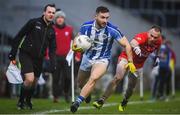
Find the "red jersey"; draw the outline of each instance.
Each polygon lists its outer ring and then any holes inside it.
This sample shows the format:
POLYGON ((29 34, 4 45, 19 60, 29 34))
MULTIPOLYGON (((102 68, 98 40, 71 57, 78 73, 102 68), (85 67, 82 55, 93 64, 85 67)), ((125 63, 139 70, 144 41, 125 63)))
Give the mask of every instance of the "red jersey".
POLYGON ((56 38, 56 55, 60 56, 64 56, 65 57, 68 53, 70 49, 71 41, 73 37, 73 28, 70 26, 66 26, 63 28, 58 28, 57 26, 53 26, 54 30, 55 30, 56 38))
MULTIPOLYGON (((154 51, 159 48, 162 42, 162 38, 159 39, 155 42, 151 44, 148 44, 148 34, 147 32, 143 32, 138 34, 132 39, 135 39, 139 44, 139 46, 141 50, 141 56, 137 55, 136 55, 134 51, 132 51, 133 53, 133 62, 137 69, 142 68, 144 64, 145 61, 149 55, 150 54, 154 51)), ((127 55, 125 51, 124 51, 120 54, 119 59, 122 58, 126 58, 127 60, 127 55)))

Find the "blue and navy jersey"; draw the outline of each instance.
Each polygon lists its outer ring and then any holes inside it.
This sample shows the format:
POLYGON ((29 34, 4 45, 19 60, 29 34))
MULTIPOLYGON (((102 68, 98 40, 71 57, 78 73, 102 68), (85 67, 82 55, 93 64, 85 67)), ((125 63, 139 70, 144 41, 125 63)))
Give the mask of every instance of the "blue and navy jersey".
POLYGON ((170 59, 171 55, 171 52, 167 45, 163 44, 164 45, 161 45, 159 53, 159 57, 160 61, 159 66, 165 68, 169 68, 170 59))
POLYGON ((89 49, 84 53, 88 58, 92 59, 96 59, 107 58, 109 59, 111 55, 111 50, 114 39, 118 41, 124 36, 117 27, 114 26, 108 22, 106 26, 106 27, 103 28, 98 30, 95 26, 95 21, 90 21, 83 24, 80 29, 80 34, 82 35, 86 35, 91 39, 94 41, 92 47, 89 49))

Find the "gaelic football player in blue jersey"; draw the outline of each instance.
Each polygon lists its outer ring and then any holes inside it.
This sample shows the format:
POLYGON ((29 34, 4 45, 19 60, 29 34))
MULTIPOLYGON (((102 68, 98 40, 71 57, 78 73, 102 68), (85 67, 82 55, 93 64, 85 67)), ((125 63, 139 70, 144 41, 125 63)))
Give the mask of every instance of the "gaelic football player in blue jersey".
MULTIPOLYGON (((90 99, 90 94, 93 90, 97 81, 98 80, 104 75, 107 69, 109 62, 111 54, 111 50, 114 39, 115 40, 122 46, 124 47, 128 57, 128 62, 127 66, 133 74, 136 70, 136 69, 133 63, 132 58, 132 52, 131 47, 127 39, 120 31, 117 27, 108 22, 110 15, 108 7, 100 6, 98 7, 97 7, 95 16, 94 20, 87 22, 86 22, 81 26, 80 30, 79 35, 87 35, 93 42, 91 48, 90 48, 84 52, 82 60, 78 74, 78 83, 80 88, 82 88, 80 94, 70 108, 71 112, 76 112, 81 103, 85 100, 85 102, 90 102, 89 97, 90 99)), ((75 52, 77 51, 81 51, 81 49, 75 47, 75 43, 74 43, 72 48, 75 52)))

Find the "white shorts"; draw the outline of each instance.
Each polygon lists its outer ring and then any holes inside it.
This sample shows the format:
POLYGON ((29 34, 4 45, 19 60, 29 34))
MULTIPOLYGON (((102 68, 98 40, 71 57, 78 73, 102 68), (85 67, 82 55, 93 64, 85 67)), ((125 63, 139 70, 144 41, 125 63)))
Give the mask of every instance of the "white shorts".
POLYGON ((88 58, 86 55, 83 55, 82 61, 80 67, 81 70, 86 71, 90 71, 92 67, 93 64, 102 63, 106 64, 108 67, 109 61, 107 58, 99 59, 93 59, 93 60, 88 58))

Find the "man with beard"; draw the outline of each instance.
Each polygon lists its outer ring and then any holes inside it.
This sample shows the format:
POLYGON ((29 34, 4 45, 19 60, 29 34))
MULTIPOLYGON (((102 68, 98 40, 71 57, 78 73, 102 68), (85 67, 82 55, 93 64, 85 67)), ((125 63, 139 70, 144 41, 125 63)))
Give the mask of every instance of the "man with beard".
MULTIPOLYGON (((93 46, 92 44, 91 48, 84 52, 78 74, 78 84, 81 89, 82 87, 80 94, 75 101, 71 106, 70 109, 72 113, 76 112, 81 103, 85 100, 87 102, 88 97, 93 90, 97 81, 98 80, 104 75, 107 69, 109 63, 113 41, 115 40, 121 45, 124 47, 127 54, 128 60, 127 58, 128 62, 127 66, 132 73, 133 73, 137 70, 136 69, 133 63, 132 56, 132 52, 131 47, 128 41, 125 36, 121 33, 119 29, 110 23, 109 24, 108 20, 110 16, 109 10, 108 8, 103 6, 99 6, 96 10, 95 19, 92 21, 87 22, 82 25, 80 29, 79 35, 87 35, 93 42, 93 46)), ((76 47, 76 43, 74 41, 72 49, 76 52, 77 51, 82 51, 82 49, 76 47)), ((90 101, 89 99, 88 102, 90 101)))
MULTIPOLYGON (((127 53, 124 51, 120 54, 116 70, 116 73, 113 80, 111 80, 109 84, 101 98, 100 97, 97 101, 93 102, 93 106, 99 109, 103 106, 104 103, 110 96, 114 91, 119 82, 125 77, 127 72, 128 74, 128 83, 128 87, 124 95, 124 97, 122 101, 119 106, 119 110, 120 112, 124 111, 126 106, 127 106, 128 101, 132 95, 137 82, 138 77, 142 74, 143 70, 143 67, 144 63, 149 55, 153 52, 158 50, 160 46, 162 41, 161 34, 161 29, 160 27, 155 25, 156 26, 152 26, 147 32, 143 32, 139 33, 131 40, 130 44, 133 49, 133 61, 135 66, 137 70, 135 73, 129 72, 129 74, 128 71, 125 67, 128 62, 127 53)), ((158 60, 158 58, 156 55, 154 60, 158 60)), ((157 63, 154 63, 154 67, 156 64, 157 63)))
POLYGON ((55 68, 55 65, 54 58, 56 46, 55 35, 54 31, 52 27, 52 23, 56 9, 54 4, 47 4, 44 8, 43 16, 38 18, 30 19, 21 29, 15 37, 12 42, 12 48, 8 56, 11 62, 15 64, 16 56, 18 48, 19 50, 19 59, 21 66, 21 73, 23 77, 24 81, 21 87, 21 90, 19 100, 17 105, 18 109, 22 109, 26 106, 30 109, 32 109, 31 97, 32 97, 37 79, 38 78, 39 78, 42 71, 42 64, 46 49, 49 48, 49 54, 51 62, 51 66, 52 72, 55 68), (21 45, 20 49, 19 47, 20 43, 21 45))

